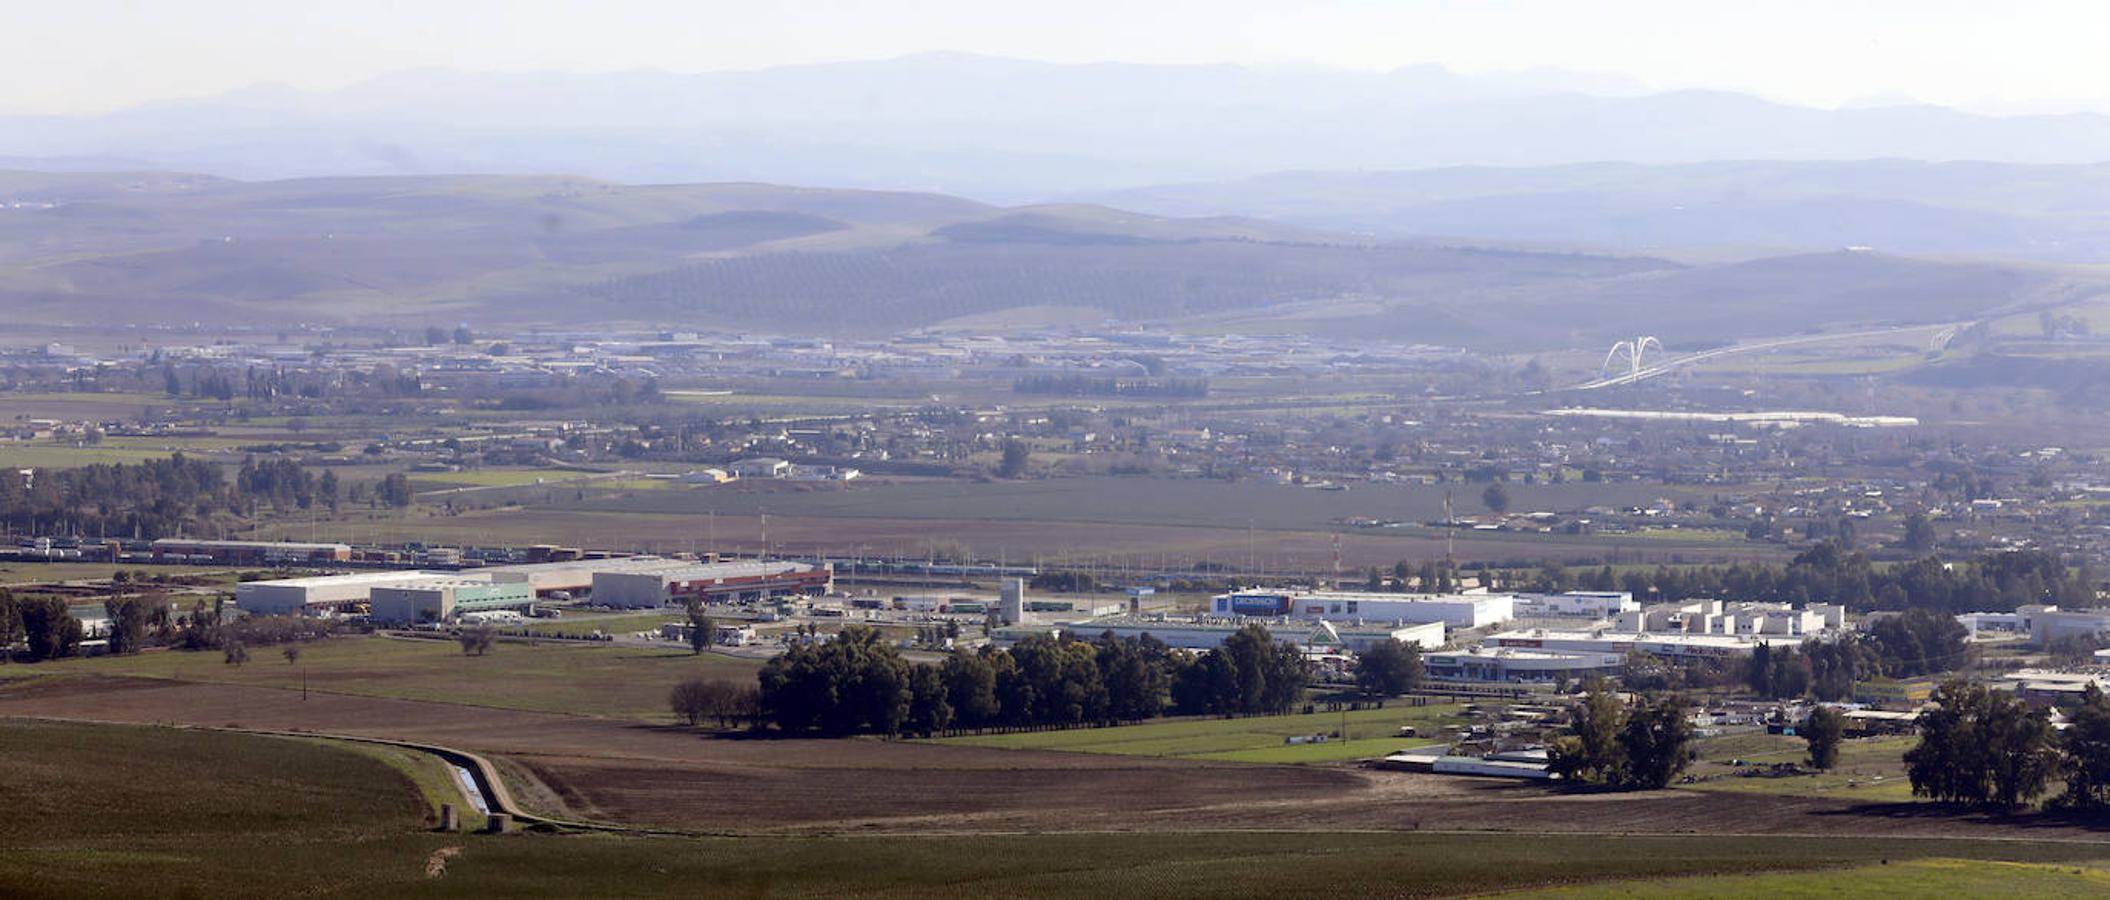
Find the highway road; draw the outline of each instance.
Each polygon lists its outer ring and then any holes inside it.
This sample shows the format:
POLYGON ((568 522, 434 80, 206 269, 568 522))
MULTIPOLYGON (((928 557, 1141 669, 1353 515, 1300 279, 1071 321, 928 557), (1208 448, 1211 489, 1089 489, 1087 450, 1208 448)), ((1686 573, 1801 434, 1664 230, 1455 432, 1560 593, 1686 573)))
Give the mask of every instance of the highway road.
POLYGON ((1930 340, 1944 333, 1967 327, 1969 322, 1956 322, 1896 327, 1883 329, 1781 338, 1728 346, 1672 358, 1623 373, 1573 386, 1569 390, 1593 390, 1633 383, 1728 355, 1774 350, 1792 346, 1924 332, 1929 334, 1930 340))

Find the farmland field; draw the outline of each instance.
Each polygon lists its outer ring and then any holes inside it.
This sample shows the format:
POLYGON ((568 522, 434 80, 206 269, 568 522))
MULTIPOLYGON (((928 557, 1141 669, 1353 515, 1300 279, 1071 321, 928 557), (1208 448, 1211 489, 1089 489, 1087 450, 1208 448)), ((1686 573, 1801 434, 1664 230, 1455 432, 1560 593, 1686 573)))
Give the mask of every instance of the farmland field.
POLYGON ((722 735, 630 720, 336 694, 301 695, 299 690, 150 679, 68 675, 14 680, 0 688, 0 715, 71 716, 113 721, 303 730, 441 743, 494 757, 532 809, 567 818, 719 834, 881 834, 1067 832, 1165 833, 1203 831, 1371 832, 1464 831, 1489 834, 1670 835, 1730 833, 1771 839, 1815 836, 1852 846, 1875 834, 1902 839, 1969 838, 1995 846, 2057 838, 2098 857, 2110 857, 2110 843, 2060 817, 1975 814, 1918 803, 1863 802, 1859 798, 1668 790, 1611 795, 1565 792, 1537 784, 1325 765, 1259 765, 1200 758, 977 747, 945 742, 780 738, 722 735))
POLYGON ((298 692, 304 679, 310 691, 671 722, 664 698, 669 687, 692 674, 732 680, 752 680, 757 663, 715 654, 694 656, 685 651, 570 643, 500 643, 486 657, 465 656, 453 641, 396 639, 379 636, 342 638, 304 644, 298 665, 287 664, 275 647, 257 648, 247 666, 226 665, 220 653, 167 650, 132 656, 60 660, 39 665, 0 668, 0 686, 12 677, 100 674, 267 687, 298 692))
POLYGON ((409 778, 379 759, 305 741, 169 729, 5 721, 0 729, 0 808, 0 893, 32 895, 111 895, 268 896, 303 890, 370 892, 410 871, 424 853, 427 808, 409 778))
MULTIPOLYGON (((1191 520, 1184 523, 1152 523, 1124 486, 1146 497, 1150 479, 1081 479, 1040 489, 1006 513, 993 493, 973 513, 984 517, 945 517, 941 499, 926 505, 905 494, 898 509, 889 498, 811 484, 748 495, 724 489, 597 491, 591 484, 509 488, 505 506, 444 515, 389 518, 386 532, 400 539, 461 546, 519 545, 550 542, 646 552, 697 551, 757 552, 763 547, 760 513, 768 511, 768 544, 775 552, 834 556, 964 554, 984 559, 1140 568, 1205 561, 1242 567, 1249 557, 1258 571, 1308 573, 1331 560, 1332 541, 1339 536, 1343 563, 1351 569, 1442 557, 1447 550, 1444 530, 1421 527, 1349 529, 1324 523, 1324 515, 1297 523, 1274 514, 1255 518, 1250 507, 1230 506, 1214 521, 1168 511, 1154 517, 1191 520), (1035 503, 1061 504, 1083 517, 1096 497, 1102 518, 1038 519, 1035 503)), ((1702 538, 1469 531, 1454 535, 1457 558, 1509 562, 1549 555, 1615 559, 1624 564, 1691 564, 1780 557, 1776 546, 1702 538)), ((362 541, 378 533, 369 521, 266 525, 249 535, 261 539, 327 538, 362 541)), ((905 482, 887 490, 928 491, 963 486, 905 482)), ((1295 496, 1339 497, 1345 494, 1283 487, 1295 496)), ((490 503, 492 494, 469 494, 490 503)))
POLYGON ((1571 898, 1619 897, 1624 898, 1672 897, 1761 898, 1850 896, 1861 897, 2016 896, 2041 898, 2100 897, 2110 890, 2110 868, 1999 861, 1930 858, 1877 863, 1842 870, 1703 876, 1644 882, 1618 881, 1531 892, 1535 896, 1571 898))
POLYGON ((213 732, 0 720, 0 742, 19 753, 0 755, 0 796, 12 815, 0 818, 0 881, 12 892, 51 896, 189 895, 231 897, 295 895, 576 897, 617 891, 630 896, 756 896, 1279 897, 1322 885, 1346 895, 1444 896, 1487 891, 1601 888, 1610 893, 1744 895, 1771 888, 1791 896, 1847 878, 1881 891, 1981 894, 2009 884, 2030 895, 2058 896, 2102 889, 2099 871, 2068 868, 2098 852, 2096 846, 2052 842, 1738 837, 1303 833, 1283 832, 938 836, 649 838, 614 835, 518 834, 506 837, 433 833, 417 788, 388 764, 340 745, 213 732))
MULTIPOLYGON (((1268 529, 1327 529, 1344 516, 1365 516, 1418 522, 1441 519, 1445 486, 1356 485, 1342 492, 1246 481, 1235 483, 1204 479, 1089 477, 1016 482, 977 482, 949 479, 854 482, 844 486, 741 482, 713 491, 675 493, 624 502, 623 512, 741 515, 763 512, 790 517, 1032 520, 1245 528, 1249 520, 1268 529)), ((1678 490, 1660 485, 1622 484, 1511 485, 1512 508, 1522 511, 1647 503, 1678 490)), ((585 501, 552 503, 558 509, 604 510, 603 503, 590 495, 585 501)), ((1459 500, 1460 514, 1476 511, 1473 501, 1459 500)))
POLYGON ((973 746, 1266 763, 1334 763, 1382 756, 1405 748, 1427 745, 1442 726, 1462 721, 1457 704, 1412 707, 1396 703, 1384 709, 1227 719, 1193 719, 1098 728, 967 736, 939 739, 943 743, 973 746), (1285 744, 1286 737, 1339 732, 1345 719, 1348 739, 1297 745, 1285 744), (1403 738, 1396 735, 1401 725, 1415 726, 1421 737, 1403 738))

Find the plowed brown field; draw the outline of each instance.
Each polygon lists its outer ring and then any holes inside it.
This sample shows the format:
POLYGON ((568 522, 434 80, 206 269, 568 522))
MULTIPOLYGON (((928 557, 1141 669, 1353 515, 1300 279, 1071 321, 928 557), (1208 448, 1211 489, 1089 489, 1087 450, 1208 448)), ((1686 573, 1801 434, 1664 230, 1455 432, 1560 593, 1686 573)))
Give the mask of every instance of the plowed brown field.
POLYGON ((1457 830, 1507 832, 1869 835, 2098 840, 2110 835, 2050 819, 1953 814, 1925 804, 1857 805, 1849 801, 1671 790, 1630 794, 1572 794, 1504 781, 1334 768, 1213 764, 1087 754, 999 750, 890 741, 727 738, 617 720, 418 702, 249 687, 110 677, 35 678, 0 689, 0 714, 339 733, 440 743, 482 753, 542 782, 521 792, 556 814, 606 822, 723 832, 982 832, 1108 830, 1457 830))

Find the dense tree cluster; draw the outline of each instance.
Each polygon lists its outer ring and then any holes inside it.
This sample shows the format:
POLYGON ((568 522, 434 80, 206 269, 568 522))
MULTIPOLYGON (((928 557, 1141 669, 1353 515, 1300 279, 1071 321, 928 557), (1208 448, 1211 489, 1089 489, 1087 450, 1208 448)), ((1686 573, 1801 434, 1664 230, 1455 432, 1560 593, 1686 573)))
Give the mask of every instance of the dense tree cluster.
POLYGON ((337 482, 332 473, 317 479, 294 461, 245 462, 231 483, 216 464, 179 455, 133 464, 98 464, 66 469, 38 469, 31 478, 0 477, 0 522, 15 530, 31 533, 66 533, 149 539, 175 535, 218 514, 245 516, 264 503, 283 510, 307 507, 318 500, 334 506, 337 482))
POLYGON ((1601 688, 1591 688, 1572 712, 1571 734, 1556 739, 1549 751, 1549 770, 1571 784, 1620 789, 1650 789, 1665 787, 1689 764, 1692 733, 1684 701, 1674 697, 1651 700, 1643 695, 1630 705, 1601 688))
POLYGON ((1505 586, 1544 591, 1581 590, 1629 591, 1637 598, 1664 600, 1710 598, 1797 603, 1840 603, 1857 612, 1926 608, 1944 612, 2011 611, 2022 605, 2041 603, 2083 607, 2095 605, 2094 574, 2085 566, 2070 570, 2056 555, 2039 550, 1996 551, 1967 562, 1950 564, 1932 556, 1878 570, 1865 555, 1843 549, 1839 543, 1828 541, 1809 548, 1785 566, 1741 563, 1683 569, 1662 566, 1651 572, 1635 570, 1619 575, 1609 567, 1577 574, 1552 564, 1531 575, 1515 575, 1500 579, 1505 586))
MULTIPOLYGON (((11 647, 17 642, 25 643, 28 660, 33 662, 75 655, 84 636, 82 623, 71 615, 63 599, 56 597, 17 598, 0 589, 0 647, 11 647)), ((0 658, 12 654, 0 651, 0 658)))
POLYGON ((1798 647, 1777 647, 1763 643, 1756 646, 1746 669, 1747 687, 1760 696, 1783 699, 1810 696, 1826 701, 1849 700, 1855 682, 1875 677, 1911 677, 1961 669, 1975 660, 1974 649, 1968 640, 1968 631, 1951 616, 1922 609, 1914 609, 1875 620, 1866 632, 1828 640, 1812 638, 1798 647))
POLYGON ((798 646, 767 664, 759 675, 762 715, 785 731, 832 734, 931 734, 951 728, 1075 726, 1147 719, 1175 710, 1183 713, 1229 715, 1287 712, 1300 702, 1311 677, 1300 650, 1274 641, 1257 625, 1234 634, 1221 648, 1197 656, 1175 651, 1149 636, 1119 640, 1108 635, 1089 641, 1035 635, 1006 650, 958 651, 937 666, 911 664, 874 629, 850 625, 831 641, 798 646))
POLYGON ((1837 709, 1821 706, 1813 710, 1801 728, 1802 735, 1805 739, 1811 766, 1821 770, 1832 770, 1837 763, 1839 748, 1843 738, 1845 718, 1837 709))
MULTIPOLYGON (((1904 755, 1914 794, 1945 802, 1982 806, 2014 807, 2041 795, 2062 766, 2060 743, 2055 739, 2047 710, 2033 707, 2011 693, 1958 681, 1941 685, 1932 696, 1932 706, 1919 716, 1920 743, 1904 755)), ((2097 793, 2091 781, 2084 794, 2097 793)))
POLYGON ((1418 688, 1426 674, 1419 644, 1406 644, 1390 638, 1375 644, 1357 657, 1354 675, 1358 686, 1364 693, 1380 696, 1396 696, 1418 688))

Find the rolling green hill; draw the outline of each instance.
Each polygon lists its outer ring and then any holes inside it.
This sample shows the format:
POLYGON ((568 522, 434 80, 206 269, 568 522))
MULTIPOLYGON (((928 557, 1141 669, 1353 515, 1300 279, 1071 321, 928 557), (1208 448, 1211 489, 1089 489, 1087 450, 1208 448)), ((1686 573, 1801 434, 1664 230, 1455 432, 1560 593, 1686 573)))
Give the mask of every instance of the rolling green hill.
POLYGON ((46 174, 0 172, 0 313, 27 322, 343 323, 408 325, 463 321, 493 326, 556 323, 815 328, 865 334, 958 321, 999 324, 1010 310, 1084 310, 1094 319, 1456 343, 1502 341, 1521 349, 1596 343, 1636 332, 1717 337, 1775 334, 1851 323, 1945 321, 2035 308, 2076 277, 2062 270, 1858 254, 1820 254, 1697 267, 1644 257, 1382 241, 1247 218, 1166 218, 1083 204, 1003 208, 936 194, 811 189, 754 184, 619 185, 577 178, 480 176, 333 178, 254 183, 170 173, 46 174))

